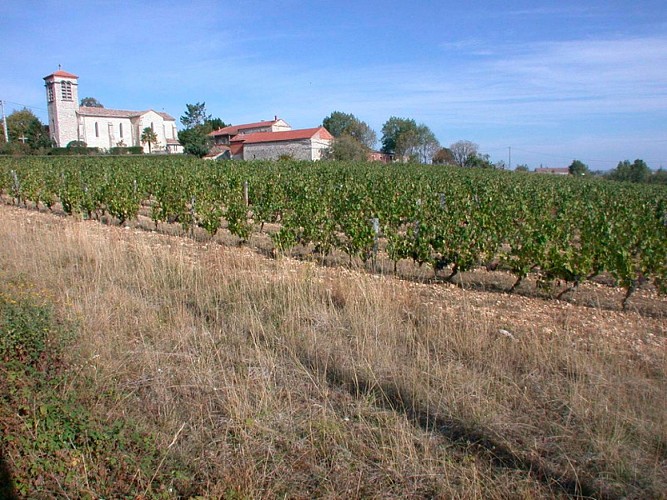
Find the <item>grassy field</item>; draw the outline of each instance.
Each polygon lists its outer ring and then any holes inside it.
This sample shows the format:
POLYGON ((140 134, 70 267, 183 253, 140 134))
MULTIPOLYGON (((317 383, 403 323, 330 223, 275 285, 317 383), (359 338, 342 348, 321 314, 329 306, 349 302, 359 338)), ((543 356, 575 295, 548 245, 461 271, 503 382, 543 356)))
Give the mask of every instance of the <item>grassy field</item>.
POLYGON ((249 250, 0 205, 1 334, 5 340, 2 346, 0 421, 3 466, 17 493, 30 498, 122 497, 331 498, 534 498, 538 497, 663 498, 667 489, 666 328, 664 316, 601 309, 564 302, 419 283, 343 268, 330 268, 286 258, 271 259, 249 250))

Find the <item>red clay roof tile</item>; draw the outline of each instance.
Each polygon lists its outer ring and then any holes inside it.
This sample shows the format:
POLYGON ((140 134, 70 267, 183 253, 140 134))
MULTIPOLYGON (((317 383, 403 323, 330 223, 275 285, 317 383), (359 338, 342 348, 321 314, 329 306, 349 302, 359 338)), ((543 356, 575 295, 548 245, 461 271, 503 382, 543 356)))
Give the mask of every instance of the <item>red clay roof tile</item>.
POLYGON ((314 128, 272 132, 260 132, 242 135, 238 135, 232 138, 232 142, 247 144, 270 142, 278 142, 294 140, 310 139, 315 137, 326 140, 333 140, 333 136, 322 126, 314 128))
POLYGON ((250 129, 264 127, 270 127, 278 121, 278 119, 275 120, 255 122, 255 123, 232 125, 216 130, 208 134, 209 136, 216 137, 214 136, 228 135, 232 136, 237 134, 241 131, 245 129, 250 129))
POLYGON ((76 75, 66 72, 62 70, 57 71, 43 78, 46 79, 52 76, 58 77, 69 78, 73 78, 77 79, 80 78, 76 75))

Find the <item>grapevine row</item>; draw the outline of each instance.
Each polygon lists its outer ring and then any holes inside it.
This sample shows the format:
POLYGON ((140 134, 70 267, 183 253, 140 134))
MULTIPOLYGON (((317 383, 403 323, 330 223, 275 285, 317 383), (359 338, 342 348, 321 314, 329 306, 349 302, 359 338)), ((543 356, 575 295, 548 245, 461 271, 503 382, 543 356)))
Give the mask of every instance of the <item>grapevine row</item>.
POLYGON ((244 240, 268 223, 279 223, 279 230, 270 234, 276 248, 284 252, 301 243, 325 255, 337 249, 363 261, 375 257, 380 239, 391 261, 410 259, 438 270, 449 269, 450 276, 480 266, 508 269, 519 281, 535 270, 544 281, 563 280, 573 285, 605 271, 630 293, 644 280, 652 280, 662 293, 667 289, 667 190, 662 186, 628 185, 592 179, 561 178, 505 172, 416 165, 377 166, 368 164, 283 162, 205 162, 187 158, 157 158, 4 158, 0 160, 0 190, 18 203, 29 201, 49 208, 60 202, 64 211, 96 218, 106 213, 122 222, 136 218, 143 204, 149 206, 153 221, 179 223, 186 230, 199 225, 214 236, 225 220, 229 231, 244 240))

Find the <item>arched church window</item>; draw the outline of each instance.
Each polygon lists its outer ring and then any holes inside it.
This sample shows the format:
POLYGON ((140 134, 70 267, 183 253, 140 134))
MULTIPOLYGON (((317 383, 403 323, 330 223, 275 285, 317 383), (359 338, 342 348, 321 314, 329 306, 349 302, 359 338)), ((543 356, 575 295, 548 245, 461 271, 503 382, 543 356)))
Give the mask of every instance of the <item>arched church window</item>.
POLYGON ((53 83, 48 83, 47 86, 47 98, 48 102, 53 102, 55 98, 54 93, 53 83))
POLYGON ((99 131, 98 122, 95 122, 94 126, 95 130, 95 136, 98 137, 99 137, 99 131))

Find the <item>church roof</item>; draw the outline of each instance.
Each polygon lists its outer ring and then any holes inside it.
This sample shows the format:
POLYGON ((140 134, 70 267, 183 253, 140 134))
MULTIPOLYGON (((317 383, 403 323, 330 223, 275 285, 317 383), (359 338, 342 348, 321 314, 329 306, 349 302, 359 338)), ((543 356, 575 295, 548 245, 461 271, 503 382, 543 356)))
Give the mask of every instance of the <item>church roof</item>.
POLYGON ((327 140, 332 140, 335 138, 322 126, 314 128, 272 132, 260 132, 243 135, 238 135, 232 139, 232 142, 241 142, 245 145, 246 144, 287 141, 309 139, 315 138, 327 140))
POLYGON ((72 78, 76 79, 80 78, 76 75, 67 72, 62 70, 57 71, 43 78, 46 79, 53 76, 53 77, 57 77, 72 78))
POLYGON ((150 110, 138 111, 122 110, 118 110, 96 107, 87 107, 83 106, 79 108, 79 115, 84 116, 93 116, 107 118, 133 118, 138 117, 152 111, 161 116, 165 121, 176 121, 173 117, 167 113, 150 110))

